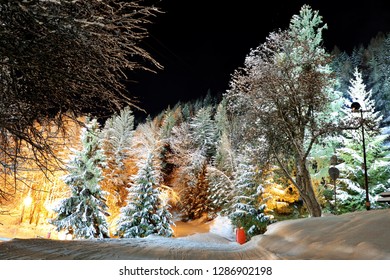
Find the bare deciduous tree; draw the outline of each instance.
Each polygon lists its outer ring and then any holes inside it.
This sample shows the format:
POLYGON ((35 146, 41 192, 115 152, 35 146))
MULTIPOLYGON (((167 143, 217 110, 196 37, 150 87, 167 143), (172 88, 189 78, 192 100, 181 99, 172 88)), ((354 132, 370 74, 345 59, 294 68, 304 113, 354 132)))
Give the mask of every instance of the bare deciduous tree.
MULTIPOLYGON (((142 0, 127 1, 115 0, 85 0, 81 1, 59 0, 2 0, 0 4, 0 152, 1 176, 5 183, 15 173, 21 160, 34 160, 44 166, 53 153, 50 140, 60 136, 58 132, 64 128, 63 121, 65 114, 73 118, 89 113, 94 115, 111 113, 126 105, 137 106, 133 99, 128 95, 126 89, 127 74, 136 69, 152 70, 161 66, 138 43, 149 34, 145 27, 160 10, 142 0), (21 147, 28 147, 30 158, 24 158, 21 147), (54 123, 58 129, 50 132, 44 127, 54 123)), ((2 183, 0 190, 0 199, 5 198, 8 192, 2 183)))

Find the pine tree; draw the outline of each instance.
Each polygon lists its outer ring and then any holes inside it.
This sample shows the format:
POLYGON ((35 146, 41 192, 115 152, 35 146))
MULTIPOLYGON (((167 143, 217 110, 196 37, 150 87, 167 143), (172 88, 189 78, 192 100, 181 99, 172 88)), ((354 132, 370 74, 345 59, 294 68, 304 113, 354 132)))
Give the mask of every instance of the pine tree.
POLYGON ((104 144, 105 152, 108 154, 107 159, 109 161, 113 161, 118 167, 122 168, 123 162, 128 156, 128 152, 130 148, 131 144, 131 140, 134 133, 134 117, 131 108, 127 107, 122 109, 118 115, 115 115, 108 119, 102 132, 104 139, 104 144))
POLYGON ((194 184, 190 181, 184 190, 182 191, 181 196, 182 211, 183 213, 184 219, 195 220, 193 219, 198 219, 205 215, 209 216, 210 213, 213 213, 213 209, 211 208, 210 197, 209 183, 207 179, 207 161, 203 160, 198 169, 192 171, 192 173, 196 174, 196 178, 194 184))
POLYGON ((331 66, 337 78, 337 82, 335 86, 335 90, 340 91, 338 92, 346 93, 348 89, 349 85, 350 78, 353 76, 353 72, 354 68, 352 65, 352 61, 350 56, 345 52, 335 53, 331 66))
POLYGON ((215 153, 216 146, 217 140, 217 132, 215 124, 212 118, 211 107, 204 107, 199 109, 196 114, 194 118, 190 121, 191 132, 191 136, 193 141, 206 157, 211 158, 215 153))
POLYGON ((376 105, 378 111, 380 111, 383 116, 384 125, 390 125, 390 53, 390 33, 385 36, 382 34, 378 34, 378 36, 372 39, 367 49, 367 53, 369 54, 366 65, 368 72, 368 79, 367 83, 371 89, 376 105))
POLYGON ((55 210, 58 214, 56 218, 50 221, 57 227, 57 231, 64 230, 74 235, 77 238, 99 238, 108 237, 109 233, 106 218, 108 216, 105 195, 99 184, 102 179, 102 172, 101 167, 104 163, 104 157, 100 145, 100 141, 98 136, 100 132, 98 122, 94 119, 92 120, 87 120, 86 125, 81 135, 82 147, 82 151, 74 151, 74 154, 67 166, 68 175, 64 177, 64 182, 69 186, 71 193, 71 197, 62 200, 60 204, 55 210))
POLYGON ((227 116, 226 107, 226 100, 224 100, 217 106, 217 111, 215 117, 215 122, 217 134, 216 150, 215 155, 213 159, 213 163, 215 167, 224 172, 230 177, 232 173, 234 167, 233 158, 233 151, 231 143, 229 128, 230 123, 227 116))
POLYGON ((153 165, 155 173, 156 179, 159 182, 163 182, 165 177, 164 170, 165 161, 166 159, 164 153, 165 146, 166 142, 162 136, 160 122, 156 119, 147 118, 145 122, 138 125, 133 139, 133 152, 134 156, 140 161, 147 161, 147 156, 152 153, 153 161, 153 165))
POLYGON ((158 152, 158 158, 161 165, 161 172, 164 179, 169 176, 173 169, 173 164, 168 162, 168 158, 171 152, 171 148, 169 139, 170 139, 172 134, 172 130, 175 126, 177 122, 177 117, 181 118, 172 110, 166 110, 163 115, 163 118, 161 123, 160 132, 159 132, 162 144, 158 152))
POLYGON ((234 194, 233 189, 232 179, 224 172, 220 170, 214 166, 209 166, 207 169, 207 179, 209 186, 209 200, 211 208, 215 214, 219 213, 225 215, 228 210, 231 206, 234 194))
POLYGON ((229 217, 233 225, 237 227, 243 227, 249 237, 265 232, 270 221, 270 217, 264 214, 264 212, 266 205, 260 202, 263 190, 262 186, 257 186, 255 179, 256 174, 254 166, 243 156, 239 161, 235 175, 234 185, 235 189, 235 193, 234 202, 229 217))
MULTIPOLYGON (((350 86, 348 92, 351 101, 347 102, 347 107, 345 111, 347 118, 353 120, 357 123, 364 126, 366 149, 367 166, 369 181, 369 194, 372 207, 376 207, 375 196, 379 193, 385 190, 389 178, 390 164, 390 155, 389 151, 384 145, 385 135, 381 134, 379 127, 382 117, 379 112, 375 111, 375 102, 372 96, 372 90, 367 91, 360 72, 355 68, 354 76, 350 81, 350 86), (350 102, 357 102, 362 106, 364 122, 361 116, 351 112, 350 107, 350 102)), ((341 173, 340 206, 342 211, 351 211, 364 209, 365 189, 363 164, 364 164, 362 152, 362 131, 359 129, 346 131, 343 136, 342 141, 342 147, 337 149, 337 153, 342 162, 339 166, 341 173)))
POLYGON ((375 102, 372 95, 372 90, 367 91, 366 86, 363 80, 361 72, 356 67, 353 74, 353 78, 350 79, 350 85, 348 89, 348 98, 345 105, 344 111, 346 115, 349 119, 358 119, 354 115, 350 113, 351 109, 351 104, 354 102, 358 102, 361 106, 361 108, 364 112, 364 118, 366 122, 369 121, 373 124, 372 130, 377 130, 382 119, 382 117, 376 109, 375 102))
POLYGON ((212 165, 209 165, 207 175, 210 188, 210 195, 209 200, 214 211, 224 214, 231 205, 232 197, 233 193, 232 188, 232 181, 234 166, 234 159, 233 150, 231 144, 231 140, 229 136, 229 122, 226 110, 226 101, 224 98, 217 108, 215 116, 215 121, 217 136, 216 151, 212 161, 212 165))
POLYGON ((117 115, 112 116, 111 118, 107 120, 104 129, 102 130, 103 144, 103 148, 106 158, 107 165, 105 169, 105 186, 113 201, 115 206, 120 207, 124 206, 125 200, 127 196, 127 191, 126 189, 129 182, 129 175, 125 165, 126 161, 130 156, 129 152, 130 152, 134 130, 134 117, 130 108, 126 107, 117 115))
POLYGON ((158 184, 153 164, 153 157, 150 153, 143 167, 142 165, 134 179, 134 183, 129 190, 128 201, 127 199, 128 204, 122 208, 118 224, 118 237, 125 238, 146 237, 152 234, 160 235, 168 237, 172 236, 173 232, 169 225, 172 224, 172 216, 168 210, 168 206, 160 197, 160 192, 157 188, 158 184))

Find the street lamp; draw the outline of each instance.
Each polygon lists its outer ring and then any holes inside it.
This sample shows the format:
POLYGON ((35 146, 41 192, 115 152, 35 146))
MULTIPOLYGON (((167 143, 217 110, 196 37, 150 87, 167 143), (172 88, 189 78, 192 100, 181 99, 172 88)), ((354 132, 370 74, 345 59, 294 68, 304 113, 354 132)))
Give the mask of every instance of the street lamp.
POLYGON ((23 220, 25 209, 26 208, 30 207, 33 201, 29 191, 29 194, 25 197, 23 201, 23 205, 21 214, 20 223, 24 221, 23 220))
POLYGON ((366 197, 366 201, 365 205, 367 210, 370 210, 370 204, 368 188, 368 180, 367 167, 366 154, 365 141, 364 128, 364 124, 363 111, 360 104, 357 102, 353 102, 351 105, 352 112, 360 112, 361 116, 361 125, 360 125, 362 129, 362 140, 363 152, 363 156, 364 164, 363 162, 364 173, 365 185, 366 197))
POLYGON ((336 181, 339 177, 340 173, 339 169, 336 167, 337 163, 338 160, 336 155, 333 155, 331 158, 330 164, 333 165, 329 168, 328 172, 330 176, 333 181, 334 185, 334 214, 337 214, 336 200, 337 190, 337 186, 336 181))

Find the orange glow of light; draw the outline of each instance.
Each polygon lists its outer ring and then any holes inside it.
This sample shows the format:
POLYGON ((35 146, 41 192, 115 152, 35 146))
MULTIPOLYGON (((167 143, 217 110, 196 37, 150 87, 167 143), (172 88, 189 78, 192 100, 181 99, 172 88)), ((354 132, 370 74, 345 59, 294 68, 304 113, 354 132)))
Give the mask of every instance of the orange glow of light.
POLYGON ((170 203, 175 204, 180 200, 179 195, 170 187, 165 185, 161 185, 159 186, 160 194, 160 199, 161 199, 163 204, 166 205, 167 205, 169 201, 170 203))
POLYGON ((27 207, 31 206, 33 200, 31 196, 29 194, 25 199, 24 197, 23 204, 27 207))

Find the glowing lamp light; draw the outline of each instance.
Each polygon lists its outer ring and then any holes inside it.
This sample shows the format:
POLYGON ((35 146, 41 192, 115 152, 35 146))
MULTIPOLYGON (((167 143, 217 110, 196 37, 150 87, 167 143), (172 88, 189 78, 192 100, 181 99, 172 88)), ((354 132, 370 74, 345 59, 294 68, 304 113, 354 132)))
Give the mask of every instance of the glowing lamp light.
POLYGON ((23 204, 27 207, 28 207, 32 204, 32 200, 33 201, 31 196, 27 196, 23 201, 23 204))

